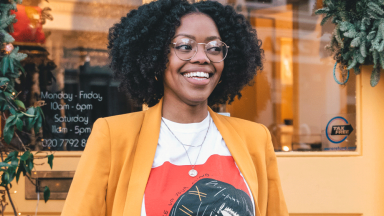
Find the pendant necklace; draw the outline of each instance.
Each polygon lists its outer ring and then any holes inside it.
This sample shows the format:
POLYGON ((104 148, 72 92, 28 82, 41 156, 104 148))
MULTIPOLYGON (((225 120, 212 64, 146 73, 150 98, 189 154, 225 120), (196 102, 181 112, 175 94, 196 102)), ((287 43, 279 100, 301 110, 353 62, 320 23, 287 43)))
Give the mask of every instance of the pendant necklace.
MULTIPOLYGON (((186 144, 183 144, 170 129, 163 119, 162 117, 162 120, 164 124, 168 129, 171 133, 183 147, 187 155, 187 156, 192 168, 188 173, 191 177, 193 177, 197 176, 198 172, 193 168, 195 167, 199 156, 202 148, 202 146, 207 136, 209 129, 210 129, 211 119, 209 119, 209 125, 206 133, 202 143, 199 145, 197 146, 200 146, 199 152, 198 154, 195 162, 194 165, 192 163, 189 156, 187 151, 185 147, 186 144)), ((190 146, 192 145, 188 145, 186 146, 190 146)), ((194 147, 196 147, 195 145, 194 147)))

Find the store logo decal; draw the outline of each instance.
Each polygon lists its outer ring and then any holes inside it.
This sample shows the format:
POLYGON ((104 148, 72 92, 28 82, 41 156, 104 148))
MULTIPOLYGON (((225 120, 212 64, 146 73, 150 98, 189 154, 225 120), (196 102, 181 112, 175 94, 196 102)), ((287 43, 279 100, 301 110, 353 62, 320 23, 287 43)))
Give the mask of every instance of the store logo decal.
POLYGON ((348 123, 348 122, 344 117, 338 116, 333 118, 327 123, 326 130, 325 129, 326 136, 329 141, 333 143, 338 144, 346 140, 349 134, 350 135, 352 133, 353 129, 352 125, 348 123), (346 135, 338 139, 331 137, 332 136, 343 136, 341 135, 346 135), (337 125, 332 125, 333 121, 334 122, 337 121, 338 121, 339 124, 337 125), (345 125, 340 125, 340 121, 345 122, 345 125), (331 131, 329 131, 329 129, 331 126, 331 131), (331 132, 330 134, 328 133, 331 132))
POLYGON ((333 127, 332 125, 332 130, 331 135, 347 135, 347 136, 351 134, 353 130, 353 127, 350 125, 334 125, 333 127))

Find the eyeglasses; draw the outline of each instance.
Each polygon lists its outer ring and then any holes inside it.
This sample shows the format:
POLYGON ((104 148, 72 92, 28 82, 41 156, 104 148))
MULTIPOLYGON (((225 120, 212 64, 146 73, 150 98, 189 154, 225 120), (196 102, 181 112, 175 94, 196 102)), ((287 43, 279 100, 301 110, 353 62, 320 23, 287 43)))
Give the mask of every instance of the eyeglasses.
POLYGON ((189 38, 179 38, 175 43, 171 43, 174 45, 175 54, 179 59, 187 61, 192 59, 196 54, 198 50, 198 44, 204 44, 205 48, 204 50, 207 56, 211 62, 217 63, 223 61, 226 57, 228 52, 229 46, 228 46, 223 42, 219 40, 214 40, 207 43, 198 43, 194 40, 189 38))

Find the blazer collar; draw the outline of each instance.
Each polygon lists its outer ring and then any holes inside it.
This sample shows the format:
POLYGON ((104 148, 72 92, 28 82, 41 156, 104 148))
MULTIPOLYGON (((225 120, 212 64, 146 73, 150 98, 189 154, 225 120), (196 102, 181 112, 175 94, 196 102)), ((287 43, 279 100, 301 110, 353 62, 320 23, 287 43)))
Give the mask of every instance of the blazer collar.
POLYGON ((255 205, 255 211, 256 215, 261 215, 258 205, 258 182, 257 178, 256 169, 253 162, 248 150, 246 144, 225 116, 215 113, 212 109, 208 108, 211 116, 215 124, 223 138, 237 165, 242 174, 247 182, 250 189, 252 193, 255 205))
POLYGON ((125 205, 123 213, 123 216, 141 215, 142 200, 144 195, 145 189, 149 176, 152 166, 156 151, 158 141, 159 137, 162 113, 162 103, 163 101, 162 98, 158 104, 148 109, 145 113, 143 121, 137 143, 136 148, 134 155, 133 165, 129 182, 125 205))
MULTIPOLYGON (((124 209, 123 216, 137 215, 141 214, 142 201, 154 158, 159 137, 162 113, 162 106, 163 100, 161 99, 159 103, 146 111, 139 135, 135 153, 131 175, 129 182, 127 195, 124 209)), ((236 163, 248 184, 253 195, 255 206, 256 215, 260 215, 257 199, 258 189, 258 182, 255 167, 247 149, 246 143, 242 139, 227 119, 223 116, 212 111, 212 109, 208 108, 211 116, 216 126, 220 132, 224 140, 236 163)))

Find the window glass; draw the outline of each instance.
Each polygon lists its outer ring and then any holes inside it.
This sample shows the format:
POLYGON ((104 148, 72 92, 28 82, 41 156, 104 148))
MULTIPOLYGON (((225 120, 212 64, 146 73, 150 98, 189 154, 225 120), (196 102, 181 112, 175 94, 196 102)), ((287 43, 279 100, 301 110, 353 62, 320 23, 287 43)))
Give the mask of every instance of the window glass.
POLYGON ((84 149, 87 139, 91 132, 93 123, 97 118, 142 110, 141 106, 136 105, 123 93, 118 91, 119 82, 113 79, 112 73, 108 66, 109 59, 107 49, 109 28, 116 23, 131 10, 136 8, 142 4, 141 0, 116 1, 104 0, 88 0, 72 1, 54 0, 47 2, 32 0, 25 0, 22 5, 29 17, 33 12, 38 17, 47 18, 52 15, 53 20, 47 20, 38 34, 31 33, 27 36, 14 44, 21 47, 21 52, 28 53, 28 58, 22 62, 27 72, 26 80, 22 80, 23 93, 28 105, 32 105, 39 100, 44 100, 46 104, 42 108, 46 118, 42 128, 36 136, 26 133, 20 134, 26 144, 33 145, 32 149, 41 150, 77 151, 84 149), (51 8, 51 12, 45 8, 51 8))
MULTIPOLYGON (((322 17, 313 15, 313 9, 321 7, 321 3, 311 0, 287 1, 248 1, 244 2, 236 1, 227 3, 234 5, 237 10, 242 12, 257 31, 258 37, 263 42, 262 47, 265 53, 264 69, 255 77, 253 86, 249 86, 244 89, 240 100, 235 100, 232 104, 220 107, 221 111, 227 112, 232 116, 245 119, 266 125, 271 132, 275 151, 340 151, 345 150, 354 151, 356 147, 356 124, 355 75, 351 74, 347 85, 340 85, 335 82, 333 72, 335 61, 330 54, 324 48, 329 42, 331 33, 334 27, 331 23, 321 26, 322 17)), ((341 72, 337 66, 336 77, 342 81, 345 77, 340 77, 341 72)))
MULTIPOLYGON (((256 30, 265 53, 264 69, 255 77, 253 86, 248 86, 243 90, 241 100, 237 99, 231 104, 214 107, 215 111, 222 112, 230 115, 266 125, 271 132, 275 151, 354 151, 356 147, 356 124, 355 75, 351 74, 347 85, 339 85, 334 81, 333 72, 335 61, 324 48, 329 42, 334 26, 329 23, 323 26, 319 25, 322 17, 313 15, 313 9, 321 7, 321 1, 309 0, 244 0, 219 0, 223 4, 229 4, 245 16, 256 30)), ((141 0, 116 1, 106 0, 82 0, 78 1, 52 0, 48 2, 37 0, 24 0, 23 5, 28 13, 40 13, 45 25, 36 28, 30 35, 33 39, 19 41, 14 44, 21 47, 21 51, 29 54, 28 58, 23 63, 28 75, 21 80, 26 106, 32 105, 41 99, 48 105, 42 107, 45 114, 45 122, 41 131, 35 136, 23 132, 19 134, 24 143, 28 143, 38 150, 78 151, 83 150, 94 121, 98 118, 142 110, 141 106, 136 105, 125 94, 118 91, 119 82, 112 77, 112 73, 108 67, 108 29, 129 12, 142 4, 141 0)), ((340 71, 337 66, 336 78, 343 80, 340 71)))

